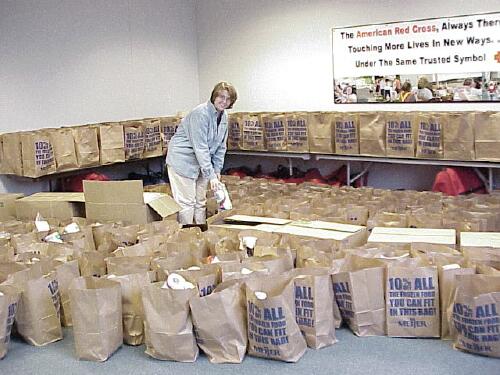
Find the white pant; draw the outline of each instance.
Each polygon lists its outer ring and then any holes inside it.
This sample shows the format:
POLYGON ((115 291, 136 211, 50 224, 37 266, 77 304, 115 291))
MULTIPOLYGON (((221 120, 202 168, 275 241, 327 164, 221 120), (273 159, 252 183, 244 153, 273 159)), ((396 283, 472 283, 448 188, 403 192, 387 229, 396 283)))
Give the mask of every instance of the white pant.
POLYGON ((208 183, 208 179, 203 178, 201 175, 196 179, 188 178, 178 174, 168 165, 168 174, 171 188, 174 200, 180 205, 181 209, 178 214, 178 222, 181 224, 205 224, 206 220, 206 204, 207 200, 206 195, 208 183))

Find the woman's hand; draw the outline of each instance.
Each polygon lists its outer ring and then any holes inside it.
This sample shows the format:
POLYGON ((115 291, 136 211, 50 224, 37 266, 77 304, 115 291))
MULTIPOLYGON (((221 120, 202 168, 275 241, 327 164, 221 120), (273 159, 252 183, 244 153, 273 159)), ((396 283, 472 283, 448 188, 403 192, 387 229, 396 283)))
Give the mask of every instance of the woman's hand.
POLYGON ((217 177, 210 180, 210 186, 211 190, 215 191, 219 188, 221 184, 218 178, 217 177))

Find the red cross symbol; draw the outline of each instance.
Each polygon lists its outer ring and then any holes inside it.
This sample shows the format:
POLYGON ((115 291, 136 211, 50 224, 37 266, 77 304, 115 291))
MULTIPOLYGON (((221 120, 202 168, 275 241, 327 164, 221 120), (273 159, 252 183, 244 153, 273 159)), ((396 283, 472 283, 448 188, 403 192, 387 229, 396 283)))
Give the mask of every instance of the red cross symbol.
POLYGON ((499 64, 500 62, 500 51, 498 51, 494 57, 499 64))

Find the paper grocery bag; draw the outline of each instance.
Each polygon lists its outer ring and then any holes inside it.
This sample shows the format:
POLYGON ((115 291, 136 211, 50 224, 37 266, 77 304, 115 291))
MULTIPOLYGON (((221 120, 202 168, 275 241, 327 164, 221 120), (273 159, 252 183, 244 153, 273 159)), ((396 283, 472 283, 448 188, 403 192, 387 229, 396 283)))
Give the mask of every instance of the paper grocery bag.
POLYGON ((407 158, 411 158, 415 157, 417 130, 417 122, 414 112, 386 112, 385 115, 386 143, 386 156, 407 158))
POLYGON ((189 300, 199 294, 197 288, 182 290, 177 290, 166 288, 162 288, 165 282, 158 282, 142 288, 142 296, 145 318, 145 335, 146 353, 154 358, 162 360, 169 360, 183 362, 193 362, 197 359, 198 353, 198 348, 193 331, 193 326, 190 314, 189 300))
POLYGON ((207 356, 211 363, 241 363, 244 358, 247 348, 247 317, 246 306, 245 287, 243 283, 233 281, 220 284, 214 293, 203 297, 192 297, 189 302, 198 345, 207 356))
POLYGON ((474 139, 474 120, 475 116, 473 112, 449 112, 447 115, 447 122, 443 134, 443 140, 444 158, 448 160, 474 160, 475 156, 474 139))
POLYGON ((73 329, 76 352, 78 359, 102 362, 108 359, 123 343, 122 314, 121 289, 120 284, 114 281, 92 277, 80 277, 73 280, 69 290, 70 300, 73 322, 73 329))
POLYGON ((452 339, 451 338, 447 313, 449 307, 452 302, 453 294, 457 284, 456 275, 475 274, 474 268, 462 268, 456 264, 452 265, 439 265, 438 268, 439 286, 440 298, 441 320, 441 339, 446 340, 452 339))
POLYGON ((74 142, 78 165, 80 168, 91 167, 99 165, 99 157, 98 126, 94 125, 84 125, 70 128, 73 134, 74 142))
POLYGON ((335 145, 336 154, 359 154, 359 119, 357 113, 337 112, 334 117, 335 145))
POLYGON ((121 122, 122 127, 123 125, 124 142, 125 160, 141 159, 143 157, 144 149, 144 132, 143 128, 142 121, 125 121, 121 122))
POLYGON ((38 177, 56 172, 56 166, 53 146, 49 132, 52 130, 41 130, 39 131, 25 132, 21 134, 22 156, 23 174, 24 176, 33 178, 38 177))
POLYGON ((241 113, 232 113, 229 115, 228 126, 228 131, 227 150, 240 150, 242 147, 242 136, 243 132, 241 118, 241 113))
POLYGON ((385 272, 384 267, 369 268, 347 271, 343 271, 332 275, 332 279, 335 298, 341 313, 342 319, 346 321, 352 331, 358 336, 385 336, 386 328, 384 290, 384 282, 385 272))
POLYGON ((247 316, 249 345, 248 354, 253 356, 290 362, 297 362, 305 352, 307 345, 296 321, 294 301, 294 287, 293 280, 284 276, 268 276, 249 279, 246 283, 247 316))
POLYGON ((286 151, 287 147, 286 122, 285 114, 273 113, 266 113, 260 115, 261 119, 260 120, 264 127, 264 138, 265 146, 268 151, 286 151))
POLYGON ((117 122, 113 123, 103 123, 99 124, 99 139, 100 161, 101 165, 111 164, 125 161, 124 138, 123 125, 117 122))
POLYGON ((214 291, 216 287, 219 283, 221 278, 220 270, 217 264, 203 265, 199 270, 184 270, 176 271, 174 272, 184 277, 188 281, 196 285, 199 291, 199 294, 201 297, 209 295, 214 291))
POLYGON ((141 291, 144 286, 150 285, 150 277, 147 272, 142 273, 136 273, 119 276, 110 275, 107 279, 120 283, 121 287, 122 305, 123 337, 125 343, 129 345, 141 345, 144 341, 144 312, 141 297, 141 291))
POLYGON ((91 276, 100 277, 106 274, 106 263, 105 261, 106 255, 100 252, 96 251, 87 251, 82 253, 78 260, 79 264, 80 272, 82 276, 91 276))
POLYGON ((43 346, 62 339, 63 337, 60 319, 60 296, 58 287, 58 283, 53 272, 43 277, 40 267, 33 267, 24 271, 16 272, 8 282, 20 290, 21 294, 15 319, 16 323, 17 331, 25 341, 32 345, 39 346, 43 346))
POLYGON ((334 306, 334 294, 329 270, 325 268, 305 268, 301 269, 294 269, 290 274, 294 279, 296 320, 300 329, 305 337, 308 347, 318 349, 332 345, 337 342, 335 335, 334 306))
POLYGON ((446 114, 437 112, 430 113, 428 112, 421 112, 417 114, 418 129, 417 138, 416 158, 438 159, 442 159, 444 155, 443 150, 443 133, 446 126, 446 114))
POLYGON ((241 148, 242 150, 259 151, 265 151, 264 136, 264 129, 263 125, 260 120, 259 115, 254 113, 241 113, 242 131, 242 139, 241 148))
POLYGON ((475 144, 476 160, 496 161, 500 161, 500 116, 498 112, 476 112, 474 122, 475 144))
POLYGON ((54 152, 56 165, 56 169, 58 172, 67 170, 76 169, 78 168, 78 162, 76 154, 75 143, 72 130, 69 128, 61 128, 59 129, 52 129, 50 132, 51 142, 54 148, 54 152))
POLYGON ((146 119, 142 121, 143 128, 144 134, 144 149, 143 158, 162 156, 161 132, 160 119, 155 118, 153 119, 146 119))
POLYGON ((334 114, 330 112, 315 112, 310 114, 309 119, 308 133, 309 145, 309 152, 314 153, 333 154, 335 151, 335 145, 333 127, 333 118, 334 114))
POLYGON ((500 309, 500 276, 480 275, 457 275, 457 287, 453 297, 453 301, 448 310, 448 316, 450 320, 450 328, 451 334, 454 340, 454 348, 465 351, 481 355, 500 358, 500 342, 498 339, 498 324, 500 309))
POLYGON ((7 354, 12 326, 16 315, 20 293, 16 287, 8 285, 0 285, 0 359, 4 358, 7 354))
POLYGON ((386 135, 385 122, 385 117, 384 112, 359 112, 359 132, 360 154, 374 156, 385 156, 386 152, 385 139, 386 135))
POLYGON ((16 132, 12 133, 8 133, 2 134, 2 152, 3 150, 2 168, 5 174, 12 174, 22 176, 23 174, 22 152, 21 135, 24 133, 20 132, 16 132))
POLYGON ((396 264, 390 264, 387 269, 386 284, 387 328, 387 335, 394 337, 440 337, 440 316, 438 274, 436 267, 410 267, 400 266, 396 264))
POLYGON ((290 152, 301 153, 305 153, 309 152, 308 129, 309 116, 308 113, 302 112, 296 112, 292 113, 286 113, 286 130, 287 140, 287 151, 290 152))
POLYGON ((79 268, 78 264, 78 260, 72 260, 74 261, 67 262, 60 265, 56 266, 55 270, 55 274, 58 284, 61 302, 61 322, 63 326, 67 327, 72 326, 72 321, 70 304, 69 293, 69 288, 72 281, 80 276, 79 268))
POLYGON ((151 257, 147 256, 135 256, 127 257, 109 257, 105 259, 107 270, 108 275, 124 275, 134 273, 141 273, 146 272, 150 269, 151 257))
POLYGON ((161 135, 162 143, 162 150, 163 154, 166 154, 168 147, 169 143, 171 139, 175 133, 182 119, 174 115, 169 117, 161 117, 160 120, 161 135))

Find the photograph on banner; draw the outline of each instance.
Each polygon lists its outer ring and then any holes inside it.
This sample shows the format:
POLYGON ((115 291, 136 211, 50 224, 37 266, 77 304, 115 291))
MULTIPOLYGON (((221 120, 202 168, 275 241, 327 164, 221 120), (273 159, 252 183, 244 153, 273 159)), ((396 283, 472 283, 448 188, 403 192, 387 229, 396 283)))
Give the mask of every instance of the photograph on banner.
POLYGON ((412 21, 345 27, 332 29, 334 96, 335 103, 388 103, 435 102, 500 101, 500 12, 412 21))

